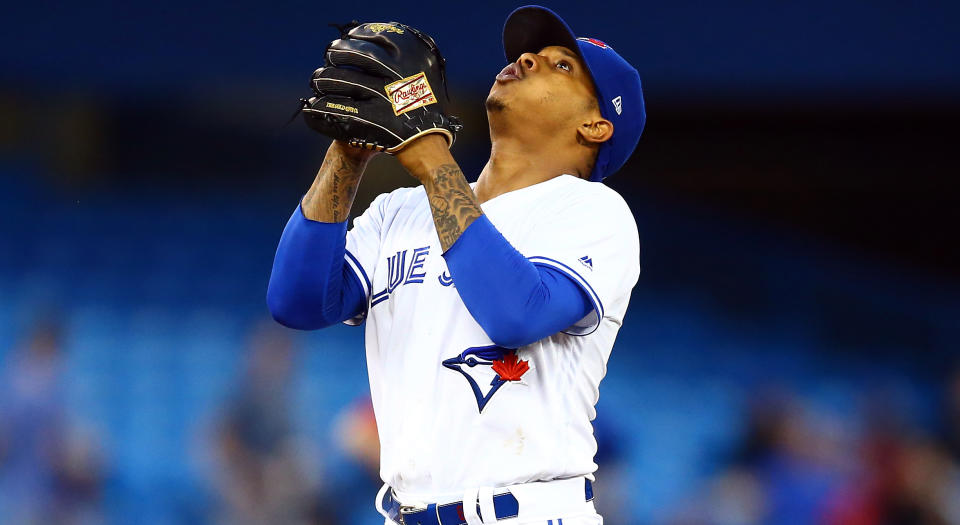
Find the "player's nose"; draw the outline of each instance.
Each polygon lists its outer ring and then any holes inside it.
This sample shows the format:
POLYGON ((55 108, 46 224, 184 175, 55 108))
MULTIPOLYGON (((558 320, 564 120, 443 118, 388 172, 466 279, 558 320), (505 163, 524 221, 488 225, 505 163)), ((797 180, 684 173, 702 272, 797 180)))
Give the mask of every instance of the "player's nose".
POLYGON ((521 54, 517 61, 518 65, 521 66, 522 71, 525 73, 529 71, 535 71, 539 68, 539 63, 537 59, 538 55, 528 52, 521 54))

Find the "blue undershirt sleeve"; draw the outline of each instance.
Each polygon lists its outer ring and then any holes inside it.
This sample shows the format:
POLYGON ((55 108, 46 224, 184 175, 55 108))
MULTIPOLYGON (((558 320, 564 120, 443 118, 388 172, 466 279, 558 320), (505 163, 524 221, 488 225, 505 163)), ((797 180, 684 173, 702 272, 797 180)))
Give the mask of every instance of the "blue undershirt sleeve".
POLYGON ((480 215, 443 255, 456 288, 468 310, 495 344, 508 348, 518 348, 554 334, 576 323, 593 311, 594 307, 587 293, 579 284, 562 272, 553 268, 535 265, 528 260, 506 240, 485 215, 480 215))
POLYGON ((347 223, 325 223, 306 219, 299 205, 286 225, 279 242, 267 291, 267 303, 269 311, 276 321, 290 328, 309 330, 323 328, 354 317, 362 313, 366 305, 366 295, 358 277, 345 262, 345 251, 347 223))

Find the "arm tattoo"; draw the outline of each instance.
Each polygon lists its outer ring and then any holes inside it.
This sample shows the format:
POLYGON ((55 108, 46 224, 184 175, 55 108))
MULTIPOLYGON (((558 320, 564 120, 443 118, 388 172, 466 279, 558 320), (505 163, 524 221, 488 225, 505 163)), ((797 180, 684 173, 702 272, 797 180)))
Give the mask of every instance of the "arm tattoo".
POLYGON ((333 150, 329 150, 321 166, 313 183, 301 203, 304 214, 308 219, 324 222, 341 222, 347 220, 366 161, 349 158, 333 150))
POLYGON ((436 228, 443 252, 447 251, 455 242, 467 227, 483 213, 476 196, 457 164, 443 164, 434 170, 432 176, 426 178, 424 185, 431 206, 436 228))

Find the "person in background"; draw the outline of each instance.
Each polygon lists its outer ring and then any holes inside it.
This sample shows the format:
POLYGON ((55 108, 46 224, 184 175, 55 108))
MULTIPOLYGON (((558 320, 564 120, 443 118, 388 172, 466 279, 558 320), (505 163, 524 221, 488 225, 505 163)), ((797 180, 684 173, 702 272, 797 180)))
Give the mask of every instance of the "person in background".
POLYGON ((595 492, 595 505, 599 514, 609 523, 629 523, 631 512, 629 464, 628 451, 629 436, 625 434, 615 418, 606 414, 615 414, 615 411, 606 412, 601 404, 597 409, 597 416, 592 423, 597 444, 597 453, 594 459, 598 466, 605 474, 594 482, 595 492))
POLYGON ((36 322, 22 345, 11 353, 0 388, 0 522, 28 525, 37 524, 85 525, 103 522, 103 498, 104 470, 98 444, 80 430, 80 426, 70 423, 64 405, 62 347, 62 326, 56 317, 46 317, 36 322))
POLYGON ((318 482, 312 475, 300 449, 290 413, 289 387, 294 363, 294 348, 290 337, 270 324, 262 324, 254 329, 250 340, 248 365, 238 389, 215 431, 215 441, 217 466, 214 478, 214 489, 220 504, 214 519, 218 523, 241 525, 291 525, 329 523, 316 517, 318 482))
POLYGON ((336 469, 337 479, 334 496, 338 504, 336 511, 338 522, 344 525, 383 525, 379 515, 372 515, 369 511, 369 494, 376 493, 381 484, 379 475, 380 461, 380 441, 372 404, 369 394, 363 394, 340 410, 334 421, 332 436, 335 445, 345 462, 336 469))

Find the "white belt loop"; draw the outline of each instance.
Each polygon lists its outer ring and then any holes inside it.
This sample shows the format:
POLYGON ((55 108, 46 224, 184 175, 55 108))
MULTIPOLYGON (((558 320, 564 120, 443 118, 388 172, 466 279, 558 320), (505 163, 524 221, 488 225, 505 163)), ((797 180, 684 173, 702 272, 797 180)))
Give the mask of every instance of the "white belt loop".
POLYGON ((550 519, 557 525, 556 516, 590 513, 595 512, 593 503, 585 501, 585 479, 582 475, 572 478, 556 480, 524 483, 505 487, 519 502, 518 518, 521 523, 532 522, 546 523, 550 519))
POLYGON ((478 491, 478 498, 480 510, 483 525, 495 524, 497 520, 493 499, 493 495, 494 491, 492 487, 481 487, 478 491))
POLYGON ((387 490, 391 490, 388 484, 384 483, 378 492, 376 496, 375 507, 379 513, 383 516, 391 523, 395 523, 390 517, 386 509, 382 509, 382 502, 387 490))
POLYGON ((465 490, 462 500, 464 517, 467 525, 484 525, 480 517, 477 512, 477 506, 478 490, 469 488, 465 490))

